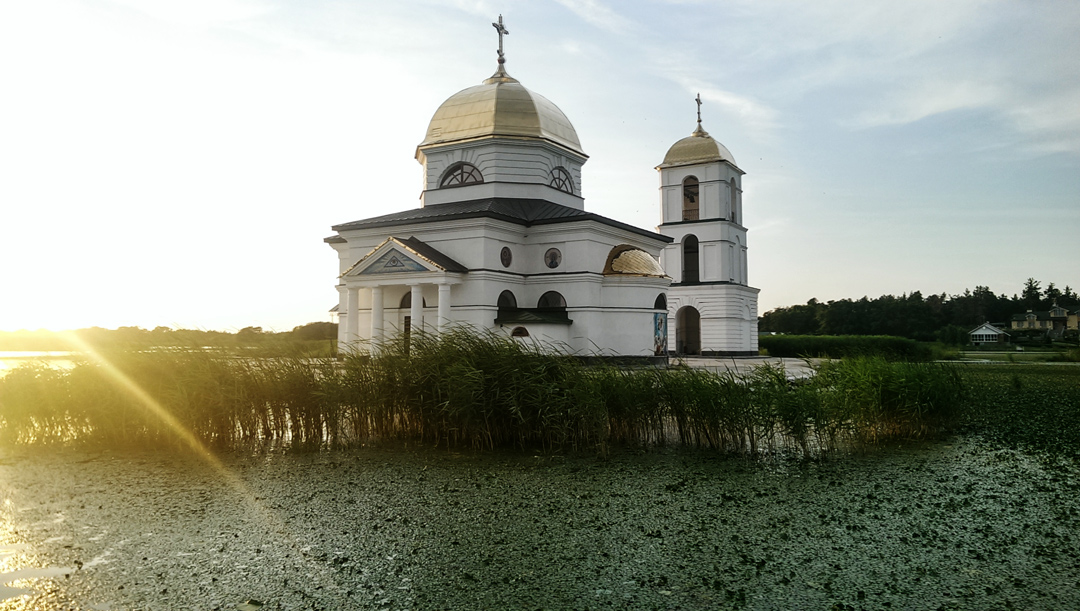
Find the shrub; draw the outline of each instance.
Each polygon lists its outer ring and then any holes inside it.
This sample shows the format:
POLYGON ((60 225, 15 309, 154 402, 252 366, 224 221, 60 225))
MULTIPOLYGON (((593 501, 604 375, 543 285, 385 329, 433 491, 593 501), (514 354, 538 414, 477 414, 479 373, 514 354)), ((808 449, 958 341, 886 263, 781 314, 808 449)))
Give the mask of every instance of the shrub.
POLYGON ((930 348, 926 345, 911 339, 889 336, 818 336, 796 335, 760 336, 759 346, 766 349, 771 356, 795 358, 831 358, 835 359, 866 356, 877 356, 892 360, 915 361, 928 361, 932 355, 930 348))

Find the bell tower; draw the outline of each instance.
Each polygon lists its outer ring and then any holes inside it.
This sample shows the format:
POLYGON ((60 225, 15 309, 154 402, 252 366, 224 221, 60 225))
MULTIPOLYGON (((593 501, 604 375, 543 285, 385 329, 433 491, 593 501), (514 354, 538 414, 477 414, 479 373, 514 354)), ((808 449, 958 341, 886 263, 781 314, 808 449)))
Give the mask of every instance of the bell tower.
POLYGON ((691 135, 678 141, 670 148, 659 166, 662 223, 658 228, 659 233, 674 238, 661 254, 661 263, 673 282, 669 290, 669 301, 669 344, 677 354, 698 355, 749 356, 757 354, 757 289, 749 286, 747 262, 747 229, 743 224, 742 195, 742 171, 727 148, 703 130, 701 119, 701 99, 698 95, 698 124, 691 135))

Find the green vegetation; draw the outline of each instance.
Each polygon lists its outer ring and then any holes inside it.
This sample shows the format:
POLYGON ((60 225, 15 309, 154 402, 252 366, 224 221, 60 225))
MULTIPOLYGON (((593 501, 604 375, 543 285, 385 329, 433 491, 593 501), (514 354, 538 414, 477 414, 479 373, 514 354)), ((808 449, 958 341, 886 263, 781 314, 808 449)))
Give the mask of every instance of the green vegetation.
POLYGON ((770 356, 793 358, 831 358, 835 359, 860 356, 878 356, 891 360, 914 361, 927 361, 933 356, 930 347, 910 339, 892 336, 869 336, 859 335, 837 336, 803 335, 767 335, 759 337, 759 346, 767 350, 770 356))
POLYGON ((137 327, 120 327, 113 330, 94 327, 67 332, 37 331, 0 332, 0 351, 82 351, 85 345, 107 350, 144 350, 156 348, 202 349, 207 347, 231 351, 235 353, 260 356, 333 356, 337 334, 337 323, 314 322, 296 327, 290 331, 282 332, 265 331, 260 327, 246 327, 234 333, 162 327, 148 330, 137 327))
POLYGON ((351 355, 342 360, 296 358, 237 358, 224 351, 159 349, 154 351, 105 353, 101 359, 82 361, 66 372, 35 364, 15 369, 0 381, 0 439, 8 443, 73 443, 110 446, 145 445, 169 448, 181 443, 177 430, 187 431, 205 445, 226 448, 263 440, 310 446, 340 446, 392 440, 462 448, 529 447, 604 448, 607 444, 640 445, 674 443, 732 453, 788 451, 811 455, 896 437, 919 436, 949 427, 959 412, 963 386, 951 365, 892 362, 873 356, 825 363, 810 380, 789 381, 781 368, 763 366, 746 376, 684 368, 616 368, 609 365, 591 366, 566 355, 541 353, 532 346, 503 337, 458 331, 441 336, 414 334, 408 351, 399 339, 375 355, 351 355))
MULTIPOLYGON (((951 345, 962 345, 968 342, 967 333, 984 322, 1007 325, 1013 315, 1032 310, 1048 310, 1054 303, 1071 310, 1080 306, 1080 297, 1067 285, 1063 290, 1050 283, 1043 289, 1039 281, 1029 277, 1022 293, 1011 297, 996 294, 983 285, 958 295, 939 294, 925 297, 918 291, 900 296, 886 295, 877 298, 845 299, 823 303, 811 298, 806 304, 776 308, 764 314, 759 321, 759 331, 801 335, 884 335, 904 337, 921 341, 938 341, 951 345)), ((1039 341, 1049 341, 1044 330, 1037 330, 1033 333, 1039 341)), ((1013 341, 1024 340, 1024 333, 1014 334, 1013 341)), ((1075 347, 1077 339, 1075 334, 1069 336, 1070 343, 1075 347)))
POLYGON ((1039 366, 1033 365, 999 366, 969 366, 963 374, 971 391, 970 407, 963 419, 963 430, 979 434, 996 443, 1072 456, 1080 456, 1080 366, 1039 366))

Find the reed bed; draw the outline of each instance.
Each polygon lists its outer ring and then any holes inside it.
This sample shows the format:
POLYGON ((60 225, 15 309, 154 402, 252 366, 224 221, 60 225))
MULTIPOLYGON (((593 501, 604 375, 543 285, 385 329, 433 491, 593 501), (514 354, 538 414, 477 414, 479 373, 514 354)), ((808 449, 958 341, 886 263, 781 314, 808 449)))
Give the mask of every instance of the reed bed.
POLYGON ((343 446, 388 441, 483 449, 500 447, 602 449, 611 444, 643 446, 673 444, 735 454, 790 452, 810 456, 899 437, 924 436, 949 428, 958 418, 964 399, 963 383, 955 368, 941 364, 895 362, 866 357, 824 363, 810 380, 789 380, 782 367, 762 366, 745 376, 679 367, 623 367, 587 364, 575 357, 496 335, 457 330, 440 336, 413 334, 407 347, 400 337, 377 351, 346 355, 340 360, 309 358, 240 358, 215 350, 162 350, 105 354, 64 371, 37 364, 20 367, 0 380, 0 443, 179 447, 186 432, 204 446, 227 449, 264 441, 303 447, 343 446))

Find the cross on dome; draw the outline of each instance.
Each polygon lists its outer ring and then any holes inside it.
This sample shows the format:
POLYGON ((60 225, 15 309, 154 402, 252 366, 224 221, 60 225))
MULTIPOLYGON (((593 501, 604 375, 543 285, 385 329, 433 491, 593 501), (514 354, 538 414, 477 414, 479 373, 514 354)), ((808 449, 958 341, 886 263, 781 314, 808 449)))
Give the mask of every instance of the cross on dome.
POLYGON ((702 99, 699 92, 695 99, 697 106, 697 126, 692 135, 699 137, 708 137, 708 133, 704 131, 702 126, 701 111, 702 99))
POLYGON ((498 59, 498 63, 501 65, 505 63, 505 59, 503 49, 503 36, 509 34, 509 31, 504 27, 502 14, 500 14, 497 22, 493 22, 492 25, 496 30, 499 36, 498 59))

